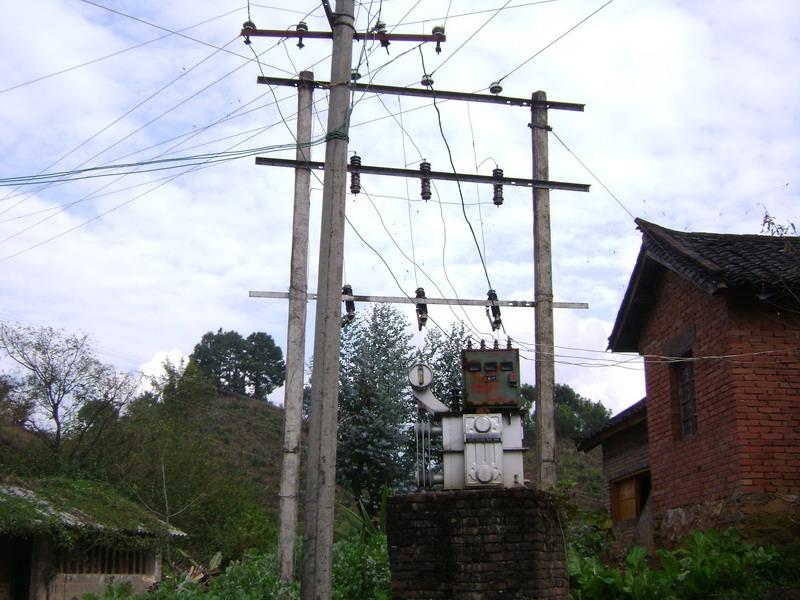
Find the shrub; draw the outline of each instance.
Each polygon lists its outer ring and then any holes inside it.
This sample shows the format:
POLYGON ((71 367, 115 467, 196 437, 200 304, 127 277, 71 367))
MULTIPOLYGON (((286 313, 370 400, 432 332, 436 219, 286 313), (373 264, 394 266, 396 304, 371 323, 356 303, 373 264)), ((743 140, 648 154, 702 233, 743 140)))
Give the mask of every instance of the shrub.
POLYGON ((570 548, 568 559, 572 598, 579 600, 629 599, 634 600, 654 598, 677 600, 714 597, 735 599, 762 598, 777 582, 770 574, 780 570, 780 557, 776 552, 742 542, 735 530, 731 529, 723 533, 712 530, 692 533, 683 540, 682 546, 672 551, 660 550, 657 554, 658 569, 651 568, 645 549, 639 547, 632 549, 626 558, 624 568, 619 569, 607 566, 595 556, 581 556, 574 548, 570 548))

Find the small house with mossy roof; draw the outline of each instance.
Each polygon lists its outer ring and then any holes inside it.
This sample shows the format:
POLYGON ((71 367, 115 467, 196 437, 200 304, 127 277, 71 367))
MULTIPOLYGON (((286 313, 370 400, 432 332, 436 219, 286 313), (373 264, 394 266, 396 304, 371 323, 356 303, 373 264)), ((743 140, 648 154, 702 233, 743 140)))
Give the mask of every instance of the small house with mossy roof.
POLYGON ((170 538, 186 536, 183 532, 171 527, 134 503, 122 497, 109 486, 95 482, 57 478, 41 479, 8 478, 0 483, 0 600, 74 600, 88 593, 101 594, 110 583, 128 584, 132 592, 141 592, 161 579, 161 546, 170 538))
POLYGON ((749 540, 776 543, 800 539, 800 237, 674 231, 637 218, 636 223, 642 234, 641 248, 609 339, 609 350, 638 353, 644 357, 646 398, 623 412, 579 446, 585 451, 602 444, 612 518, 642 535, 643 526, 650 529, 657 546, 670 546, 691 529, 737 527, 749 540))

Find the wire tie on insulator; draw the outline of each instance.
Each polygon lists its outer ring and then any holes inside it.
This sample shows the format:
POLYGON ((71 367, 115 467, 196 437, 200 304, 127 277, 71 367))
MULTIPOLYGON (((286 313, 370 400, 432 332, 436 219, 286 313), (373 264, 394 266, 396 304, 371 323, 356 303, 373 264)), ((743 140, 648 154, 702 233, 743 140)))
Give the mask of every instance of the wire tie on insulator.
POLYGON ((500 81, 495 81, 490 85, 489 89, 490 93, 496 95, 500 94, 503 90, 502 85, 501 87, 500 81))
POLYGON ((429 74, 424 74, 420 82, 422 86, 427 87, 432 87, 434 83, 434 81, 431 75, 429 74))
MULTIPOLYGON (((353 321, 355 317, 355 305, 354 300, 350 299, 351 300, 345 300, 345 314, 342 318, 342 327, 343 327, 353 321)), ((345 284, 342 288, 342 295, 352 297, 353 293, 352 287, 348 284, 345 284)))
POLYGON ((491 325, 493 331, 499 329, 502 325, 500 308, 497 304, 498 298, 495 290, 489 289, 487 294, 487 298, 490 304, 486 308, 486 313, 491 325))
MULTIPOLYGON (((247 32, 251 32, 256 30, 256 26, 253 21, 248 20, 243 23, 242 29, 247 32)), ((244 44, 249 45, 252 43, 248 34, 249 33, 244 33, 244 44)))
POLYGON ((431 188, 430 179, 431 167, 430 163, 423 159, 419 167, 422 175, 420 179, 421 185, 421 198, 426 201, 431 200, 431 188))
POLYGON ((481 339, 480 345, 480 349, 483 350, 487 349, 486 348, 486 345, 485 340, 481 339))
MULTIPOLYGON (((428 318, 428 308, 426 303, 416 303, 416 312, 418 324, 419 332, 425 326, 428 318)), ((415 292, 416 298, 422 299, 426 298, 424 288, 418 287, 415 292)))
POLYGON ((353 154, 350 159, 349 163, 351 168, 350 172, 351 176, 351 181, 350 190, 352 194, 358 194, 361 190, 360 173, 359 168, 361 165, 361 158, 357 154, 353 154))
POLYGON ((351 72, 351 81, 355 82, 359 80, 362 76, 358 70, 356 69, 352 69, 351 72))
MULTIPOLYGON (((503 183, 494 183, 493 186, 493 203, 498 207, 502 205, 504 200, 503 193, 503 183)), ((492 173, 492 177, 497 180, 503 180, 503 171, 500 167, 493 169, 492 173)))
POLYGON ((441 54, 441 40, 440 38, 444 36, 445 32, 444 26, 437 25, 433 27, 432 34, 437 37, 435 50, 437 54, 441 54))
MULTIPOLYGON (((308 27, 304 21, 300 21, 296 26, 296 31, 301 32, 308 32, 308 27)), ((305 46, 303 42, 303 38, 301 34, 298 40, 297 47, 301 49, 305 46)))

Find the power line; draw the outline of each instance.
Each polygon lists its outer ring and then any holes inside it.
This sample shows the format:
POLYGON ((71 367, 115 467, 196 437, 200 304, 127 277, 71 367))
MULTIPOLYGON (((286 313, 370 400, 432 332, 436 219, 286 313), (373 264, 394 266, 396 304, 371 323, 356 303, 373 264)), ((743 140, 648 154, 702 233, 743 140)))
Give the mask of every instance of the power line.
MULTIPOLYGON (((253 60, 248 57, 227 49, 227 44, 221 47, 184 34, 178 31, 167 28, 152 22, 97 3, 92 0, 80 0, 80 1, 115 14, 169 33, 188 40, 232 55, 249 61, 253 60)), ((273 66, 272 68, 283 71, 284 70, 273 66)), ((283 72, 288 73, 288 71, 283 72)))
MULTIPOLYGON (((471 232, 485 275, 490 290, 493 289, 488 272, 487 266, 476 235, 472 225, 467 214, 460 181, 456 181, 458 191, 462 206, 462 212, 471 232)), ((443 129, 441 113, 438 107, 435 95, 433 97, 433 105, 436 111, 439 130, 447 151, 452 170, 455 174, 457 170, 454 163, 450 146, 443 129)), ((420 50, 422 62, 423 71, 425 71, 424 56, 420 50)), ((430 90, 434 90, 433 85, 430 90)))
MULTIPOLYGON (((406 26, 416 25, 429 23, 435 21, 444 20, 444 24, 446 25, 448 19, 453 19, 462 17, 478 15, 496 11, 496 8, 475 11, 450 15, 449 12, 452 0, 449 1, 447 15, 441 17, 432 17, 424 20, 405 23, 406 26)), ((535 1, 529 2, 514 5, 504 6, 502 10, 508 10, 542 4, 545 4, 560 1, 558 0, 539 0, 535 1)))
MULTIPOLYGON (((20 83, 4 89, 0 89, 0 94, 2 94, 23 87, 60 75, 82 68, 145 46, 164 39, 174 34, 171 32, 166 34, 106 55, 45 75, 20 83)), ((237 8, 194 24, 177 31, 184 32, 225 17, 241 10, 241 8, 237 8)))
MULTIPOLYGON (((46 171, 62 161, 93 140, 168 88, 185 76, 214 56, 219 51, 215 51, 167 83, 108 124, 77 145, 44 168, 40 173, 46 171)), ((94 159, 157 120, 175 108, 181 105, 189 99, 174 106, 166 112, 153 119, 143 126, 131 133, 82 162, 78 166, 82 166, 94 159)), ((0 212, 0 215, 4 214, 23 203, 30 195, 0 212)), ((232 43, 237 38, 233 38, 228 44, 232 43)), ((3 197, 0 201, 8 199, 3 197)))
POLYGON ((585 162, 580 159, 573 150, 571 150, 557 133, 551 129, 551 132, 557 140, 576 160, 598 183, 615 201, 633 220, 635 217, 615 194, 606 186, 588 166, 585 162))
POLYGON ((513 69, 496 81, 500 82, 527 64, 536 57, 559 41, 586 22, 592 17, 611 4, 615 0, 608 0, 607 2, 585 17, 569 29, 557 37, 549 43, 529 57, 513 69))
MULTIPOLYGON (((434 74, 446 64, 450 60, 483 29, 505 8, 507 7, 511 0, 507 0, 504 5, 495 10, 495 12, 485 21, 460 45, 441 62, 437 68, 432 71, 430 75, 434 74)), ((434 103, 435 105, 435 98, 434 103)))

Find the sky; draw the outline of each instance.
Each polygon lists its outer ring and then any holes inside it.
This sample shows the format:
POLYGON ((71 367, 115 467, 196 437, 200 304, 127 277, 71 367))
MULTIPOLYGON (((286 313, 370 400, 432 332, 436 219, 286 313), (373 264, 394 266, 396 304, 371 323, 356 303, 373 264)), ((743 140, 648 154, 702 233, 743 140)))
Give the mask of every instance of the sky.
MULTIPOLYGON (((311 30, 329 30, 319 1, 174 0, 170 2, 55 0, 7 0, 0 10, 0 267, 0 320, 89 333, 99 358, 124 371, 152 371, 165 359, 186 356, 209 330, 267 331, 285 351, 287 302, 248 297, 249 290, 287 291, 291 242, 293 171, 255 165, 254 154, 292 159, 297 99, 294 88, 257 85, 257 75, 291 78, 304 69, 326 82, 330 77, 330 41, 254 38, 249 48, 238 35, 247 15, 261 29, 292 29, 303 19, 311 30), (126 164, 115 170, 91 170, 31 186, 30 176, 126 164), (141 165, 144 160, 192 159, 141 165)), ((415 87, 426 72, 439 90, 483 93, 499 79, 505 96, 526 98, 541 89, 553 100, 586 104, 585 113, 550 110, 550 179, 591 184, 590 193, 551 191, 554 294, 557 301, 588 302, 589 310, 555 310, 556 379, 617 412, 645 395, 642 362, 633 355, 606 353, 607 341, 640 246, 634 216, 677 230, 759 234, 766 210, 779 223, 798 222, 800 4, 794 1, 560 0, 533 2, 518 0, 367 0, 356 3, 356 27, 361 32, 381 20, 395 33, 430 33, 434 25, 445 25, 447 39, 438 55, 432 43, 353 44, 353 61, 364 82, 415 87)), ((356 294, 402 296, 424 286, 428 297, 485 298, 489 285, 479 257, 484 256, 491 285, 502 299, 533 299, 532 202, 530 189, 505 187, 503 206, 493 206, 490 186, 436 182, 431 201, 421 201, 418 180, 362 175, 362 194, 348 194, 344 278, 356 294)), ((349 147, 365 164, 414 169, 426 158, 435 170, 460 172, 489 175, 497 165, 510 177, 531 178, 530 110, 524 108, 404 97, 354 94, 349 147)), ((533 382, 533 310, 503 309, 505 332, 522 351, 523 381, 533 382)), ((463 320, 476 338, 494 339, 483 309, 431 306, 429 327, 463 320)), ((308 291, 316 291, 322 182, 312 179, 308 291)), ((328 102, 323 89, 315 91, 314 139, 324 138, 328 102)), ((308 354, 313 346, 313 304, 309 305, 308 354)), ((324 145, 314 145, 312 160, 324 161, 324 145)), ((282 402, 280 389, 270 399, 282 402)))

